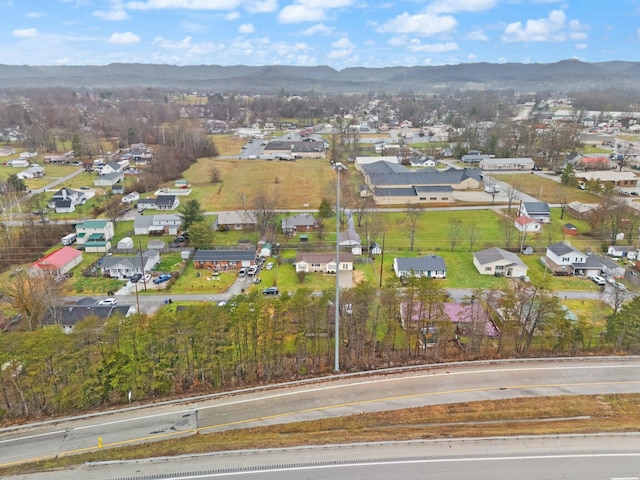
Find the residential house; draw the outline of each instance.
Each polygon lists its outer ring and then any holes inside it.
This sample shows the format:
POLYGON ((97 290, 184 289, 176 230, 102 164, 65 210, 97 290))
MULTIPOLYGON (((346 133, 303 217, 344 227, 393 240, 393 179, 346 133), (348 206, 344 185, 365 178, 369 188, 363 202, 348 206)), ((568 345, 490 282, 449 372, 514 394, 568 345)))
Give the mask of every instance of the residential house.
POLYGON ((252 250, 233 250, 229 249, 221 250, 201 250, 195 251, 193 259, 195 269, 205 269, 217 271, 221 270, 236 269, 244 267, 249 267, 256 264, 256 253, 252 250))
POLYGON ((473 264, 481 275, 494 275, 510 277, 522 277, 527 275, 528 269, 526 265, 516 254, 497 247, 493 247, 474 253, 473 258, 473 264))
POLYGON ((103 187, 112 187, 116 184, 122 182, 124 179, 124 172, 111 172, 113 173, 102 174, 97 177, 93 182, 94 186, 103 187))
POLYGON ((74 305, 54 306, 49 307, 46 312, 42 321, 42 325, 60 325, 63 329, 64 333, 70 333, 77 324, 85 319, 95 317, 99 319, 104 323, 110 318, 117 315, 127 317, 136 312, 136 307, 131 305, 119 305, 101 306, 97 304, 98 300, 91 298, 87 298, 78 302, 74 305))
POLYGON ((122 202, 125 203, 131 204, 137 202, 139 199, 139 193, 134 191, 126 195, 122 198, 122 202))
MULTIPOLYGON (((299 252, 296 256, 294 264, 296 272, 301 272, 312 273, 316 272, 327 273, 336 273, 336 252, 299 252)), ((340 254, 340 263, 339 267, 340 271, 348 271, 353 270, 354 260, 353 254, 345 252, 340 254)))
POLYGON ((500 333, 486 309, 473 309, 472 305, 454 302, 446 302, 442 304, 442 310, 426 308, 421 302, 404 302, 400 303, 400 316, 403 329, 410 324, 425 325, 425 337, 426 343, 433 343, 437 337, 437 329, 430 330, 429 326, 439 321, 450 320, 456 327, 456 331, 466 336, 472 335, 485 336, 493 338, 499 337, 500 333))
POLYGON ((137 235, 175 235, 179 232, 182 221, 182 216, 177 214, 159 214, 155 215, 139 215, 134 218, 134 233, 137 235))
POLYGON ((117 185, 113 185, 111 191, 113 195, 123 195, 124 193, 124 185, 120 184, 115 184, 117 185))
POLYGON ((599 256, 598 259, 602 265, 602 273, 609 275, 615 278, 624 278, 626 272, 626 268, 615 261, 607 257, 603 256, 599 256))
POLYGON ((122 166, 118 163, 111 161, 103 165, 102 166, 100 170, 100 176, 109 175, 107 174, 116 173, 123 173, 123 169, 122 166))
POLYGON ((607 249, 607 255, 614 257, 621 258, 627 258, 634 261, 638 256, 638 251, 635 246, 630 246, 610 245, 607 249))
POLYGON ((111 249, 111 245, 110 241, 114 236, 114 227, 113 222, 106 220, 87 220, 76 225, 77 241, 78 245, 83 246, 84 250, 88 252, 92 252, 105 253, 111 249))
POLYGON ((281 225, 283 233, 293 237, 298 232, 306 232, 311 231, 318 227, 318 221, 310 214, 298 214, 293 216, 287 217, 282 220, 281 225))
POLYGON ((527 233, 536 233, 541 232, 542 226, 540 222, 529 217, 525 216, 519 216, 514 219, 514 225, 520 232, 527 233))
POLYGON ((243 230, 256 228, 256 215, 254 212, 238 211, 231 211, 229 212, 221 212, 216 220, 214 224, 214 229, 219 230, 243 230))
POLYGON ((426 255, 428 256, 417 258, 394 258, 393 263, 393 268, 397 277, 400 278, 413 276, 418 277, 423 276, 431 278, 446 278, 446 266, 443 258, 436 255, 426 255))
POLYGON ((48 203, 48 207, 54 209, 56 213, 69 213, 75 211, 75 206, 84 204, 87 200, 89 196, 82 191, 73 190, 66 187, 63 188, 54 193, 51 199, 48 203))
POLYGON ((139 254, 124 256, 107 256, 102 258, 99 265, 101 271, 103 275, 113 278, 117 278, 121 279, 128 278, 137 273, 143 274, 154 269, 160 261, 160 253, 156 250, 148 250, 139 254))
POLYGON ((82 262, 82 251, 69 246, 65 246, 32 263, 27 269, 27 275, 32 278, 37 277, 56 277, 70 272, 74 267, 82 262))
POLYGON ((17 178, 23 180, 43 177, 45 174, 44 168, 38 165, 34 165, 22 171, 17 174, 17 178))
POLYGON ((598 275, 602 270, 602 266, 597 260, 597 256, 593 255, 588 255, 563 242, 558 242, 547 247, 546 255, 542 260, 546 267, 555 275, 564 275, 591 276, 598 275))
POLYGON ((156 209, 161 210, 173 210, 177 209, 180 204, 180 201, 177 195, 158 195, 156 199, 156 209))
POLYGON ((139 199, 137 203, 137 210, 141 212, 142 211, 148 209, 155 209, 156 207, 156 203, 155 198, 145 198, 143 199, 139 199))
POLYGON ((546 202, 521 202, 519 209, 519 216, 523 216, 528 217, 537 221, 541 223, 551 223, 551 214, 549 204, 546 202))
POLYGON ((520 171, 525 171, 532 170, 535 165, 533 159, 529 158, 488 158, 480 160, 478 167, 485 171, 511 171, 515 170, 520 171))

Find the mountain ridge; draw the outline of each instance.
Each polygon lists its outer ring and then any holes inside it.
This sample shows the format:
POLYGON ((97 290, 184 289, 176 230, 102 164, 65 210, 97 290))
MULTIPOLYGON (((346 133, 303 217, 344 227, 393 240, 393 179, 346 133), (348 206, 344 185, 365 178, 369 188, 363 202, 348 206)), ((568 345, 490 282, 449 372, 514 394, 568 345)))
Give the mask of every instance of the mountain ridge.
POLYGON ((531 92, 544 91, 578 91, 592 89, 604 90, 614 88, 636 90, 640 62, 614 61, 591 63, 570 59, 552 63, 513 63, 495 64, 483 62, 434 66, 354 67, 337 70, 327 65, 307 66, 268 65, 260 66, 232 65, 203 65, 183 66, 164 64, 118 63, 96 66, 58 66, 0 65, 0 88, 44 87, 93 88, 146 87, 172 89, 195 89, 213 93, 276 93, 284 90, 288 93, 300 93, 312 90, 321 93, 365 93, 376 92, 397 93, 401 92, 428 93, 446 89, 480 89, 495 90, 508 89, 531 92))

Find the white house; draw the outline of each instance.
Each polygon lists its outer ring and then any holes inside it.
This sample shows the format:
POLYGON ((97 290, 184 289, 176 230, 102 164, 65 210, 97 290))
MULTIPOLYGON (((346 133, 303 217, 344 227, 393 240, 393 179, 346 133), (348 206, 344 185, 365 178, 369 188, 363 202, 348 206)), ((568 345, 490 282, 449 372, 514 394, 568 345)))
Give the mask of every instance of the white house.
POLYGON ((519 216, 525 216, 533 219, 539 222, 544 223, 551 223, 551 214, 549 204, 546 202, 521 202, 519 210, 519 216))
POLYGON ((156 250, 147 250, 140 255, 120 256, 111 256, 103 257, 100 264, 100 268, 103 275, 108 275, 113 278, 127 278, 138 273, 143 274, 152 270, 160 261, 160 253, 156 250))
POLYGON ((483 275, 503 275, 509 277, 519 277, 526 276, 528 268, 524 262, 514 253, 496 247, 492 247, 475 253, 474 254, 473 262, 479 273, 483 275))
POLYGON ((626 246, 612 245, 607 248, 607 255, 614 257, 621 258, 627 258, 634 261, 638 256, 638 252, 636 248, 632 246, 626 246))
POLYGON ((547 247, 546 254, 544 258, 544 262, 547 268, 549 268, 554 275, 563 275, 590 276, 599 275, 602 271, 602 264, 597 260, 597 256, 593 255, 588 255, 563 242, 558 242, 547 247))
POLYGON ((172 214, 160 214, 156 215, 139 215, 134 218, 134 233, 137 235, 147 235, 151 234, 168 235, 175 235, 177 234, 182 223, 182 218, 180 215, 172 214))
POLYGON ((540 232, 542 228, 541 223, 529 217, 523 216, 519 216, 514 219, 514 225, 520 232, 529 233, 536 233, 540 232))
MULTIPOLYGON (((294 265, 296 272, 305 272, 310 273, 314 272, 331 273, 336 273, 336 256, 335 252, 325 253, 319 253, 301 252, 296 255, 294 265)), ((350 253, 345 252, 340 254, 340 271, 346 271, 353 270, 354 256, 350 253)))

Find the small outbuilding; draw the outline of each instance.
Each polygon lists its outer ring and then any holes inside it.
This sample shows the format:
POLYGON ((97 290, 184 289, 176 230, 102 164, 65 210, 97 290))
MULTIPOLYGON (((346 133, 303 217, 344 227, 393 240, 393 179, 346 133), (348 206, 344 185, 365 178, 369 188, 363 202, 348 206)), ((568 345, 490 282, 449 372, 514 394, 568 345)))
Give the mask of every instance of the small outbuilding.
POLYGON ((567 223, 563 225, 562 230, 565 235, 573 236, 577 236, 579 232, 577 227, 571 223, 567 223))
POLYGON ((134 248, 134 242, 132 238, 130 237, 123 237, 117 244, 117 249, 120 250, 130 250, 134 248))

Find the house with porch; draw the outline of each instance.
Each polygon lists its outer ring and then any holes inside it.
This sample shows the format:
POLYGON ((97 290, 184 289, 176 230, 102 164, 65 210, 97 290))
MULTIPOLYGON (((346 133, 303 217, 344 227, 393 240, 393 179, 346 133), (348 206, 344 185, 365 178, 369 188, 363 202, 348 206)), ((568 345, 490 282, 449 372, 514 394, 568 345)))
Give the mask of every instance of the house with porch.
POLYGON ((397 278, 401 278, 414 276, 419 277, 437 278, 442 279, 446 278, 446 264, 442 257, 435 255, 427 255, 427 256, 416 258, 394 258, 393 263, 393 268, 397 278))
MULTIPOLYGON (((336 252, 299 252, 296 256, 294 264, 296 273, 300 272, 313 273, 317 272, 324 273, 336 273, 336 252)), ((340 254, 340 263, 339 267, 340 271, 348 271, 353 270, 354 260, 353 254, 346 252, 340 254)))
POLYGON ((75 206, 85 204, 89 197, 85 192, 71 189, 66 187, 64 187, 54 193, 52 197, 48 203, 48 207, 54 209, 56 213, 69 213, 75 211, 75 206))
POLYGON ((571 275, 588 277, 598 275, 602 272, 602 265, 597 259, 597 255, 588 255, 564 242, 557 242, 547 247, 546 254, 541 260, 546 267, 555 275, 571 275))
POLYGON ((143 274, 153 270, 160 261, 160 253, 156 250, 147 250, 141 254, 122 256, 107 256, 102 258, 100 264, 100 269, 103 275, 113 278, 117 278, 121 279, 128 278, 137 273, 143 274))
POLYGON ((76 225, 77 243, 83 247, 85 251, 103 253, 108 252, 111 248, 110 240, 114 237, 114 227, 113 222, 106 220, 87 220, 76 225))
POLYGON ((230 211, 226 212, 220 212, 214 224, 214 230, 246 230, 255 228, 256 224, 256 216, 255 212, 239 211, 230 211))
POLYGON ((507 251, 497 247, 492 247, 487 249, 474 253, 473 258, 473 264, 481 275, 493 275, 520 278, 518 277, 527 276, 528 268, 524 262, 515 253, 507 251))
POLYGON ((249 267, 256 264, 256 252, 252 250, 224 249, 218 250, 206 250, 200 249, 195 252, 193 257, 194 267, 197 269, 204 269, 216 271, 227 270, 233 270, 245 267, 249 267))
POLYGON ((155 215, 137 215, 134 219, 134 233, 137 235, 175 235, 179 232, 182 221, 182 216, 177 214, 159 214, 155 215))
POLYGON ((284 218, 281 223, 281 227, 284 234, 292 236, 299 232, 308 232, 313 230, 318 227, 318 221, 310 214, 304 213, 284 218))

